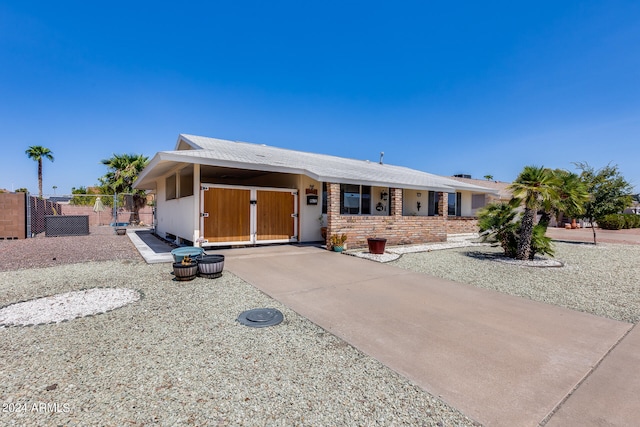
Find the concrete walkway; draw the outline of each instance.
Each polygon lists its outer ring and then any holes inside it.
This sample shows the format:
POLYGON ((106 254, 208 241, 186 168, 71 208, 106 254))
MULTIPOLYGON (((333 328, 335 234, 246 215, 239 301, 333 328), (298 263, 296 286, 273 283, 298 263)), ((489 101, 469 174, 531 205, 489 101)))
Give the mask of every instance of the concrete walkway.
MULTIPOLYGON (((640 408, 640 330, 627 323, 619 322, 445 280, 358 258, 337 254, 313 247, 284 245, 214 251, 226 255, 225 268, 307 318, 403 375, 433 395, 437 396, 485 426, 635 426, 640 408)), ((129 234, 152 262, 170 262, 170 249, 144 247, 150 243, 129 234)))

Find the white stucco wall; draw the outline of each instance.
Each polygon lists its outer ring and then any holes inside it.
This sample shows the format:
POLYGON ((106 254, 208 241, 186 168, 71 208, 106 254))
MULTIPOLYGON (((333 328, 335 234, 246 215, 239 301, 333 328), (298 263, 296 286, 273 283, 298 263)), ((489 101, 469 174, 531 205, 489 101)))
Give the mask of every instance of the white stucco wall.
POLYGON ((471 208, 472 204, 472 193, 467 191, 462 191, 461 194, 461 216, 473 216, 473 213, 471 208))
POLYGON ((157 231, 160 236, 164 236, 169 233, 181 238, 191 241, 193 240, 193 231, 196 225, 193 223, 194 213, 194 196, 170 200, 166 200, 165 182, 164 178, 157 181, 157 196, 156 200, 157 206, 157 231))
POLYGON ((429 198, 428 196, 429 192, 425 190, 411 190, 407 189, 403 191, 403 216, 428 216, 428 202, 429 198), (421 205, 420 210, 417 209, 417 202, 420 202, 421 205))
MULTIPOLYGON (((300 175, 298 180, 297 187, 299 191, 299 202, 300 206, 299 213, 300 221, 299 236, 301 242, 310 242, 322 240, 320 228, 322 226, 319 218, 322 214, 322 183, 314 180, 304 175, 300 175), (309 189, 312 184, 318 191, 318 205, 307 205, 307 197, 305 189, 309 189)), ((324 225, 326 225, 326 215, 324 215, 324 225)))

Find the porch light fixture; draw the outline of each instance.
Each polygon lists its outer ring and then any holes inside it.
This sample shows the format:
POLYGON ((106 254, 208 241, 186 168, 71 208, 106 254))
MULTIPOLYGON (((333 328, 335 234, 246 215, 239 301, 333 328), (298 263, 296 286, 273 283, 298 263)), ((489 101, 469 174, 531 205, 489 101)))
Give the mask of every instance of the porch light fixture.
POLYGON ((383 190, 380 195, 381 200, 386 201, 388 196, 388 193, 387 192, 383 190))

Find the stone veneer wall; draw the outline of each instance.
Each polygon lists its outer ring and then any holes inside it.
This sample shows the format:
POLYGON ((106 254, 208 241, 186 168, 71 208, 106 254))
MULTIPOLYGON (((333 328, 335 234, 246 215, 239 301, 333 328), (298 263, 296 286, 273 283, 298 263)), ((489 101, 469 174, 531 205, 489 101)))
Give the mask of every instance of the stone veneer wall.
POLYGON ((327 186, 328 207, 327 218, 327 235, 347 233, 347 247, 351 249, 367 247, 367 237, 385 237, 388 245, 419 244, 429 242, 442 242, 447 240, 447 224, 446 200, 446 193, 440 193, 439 216, 402 216, 402 189, 390 188, 390 216, 349 215, 340 215, 340 184, 330 182, 327 186))

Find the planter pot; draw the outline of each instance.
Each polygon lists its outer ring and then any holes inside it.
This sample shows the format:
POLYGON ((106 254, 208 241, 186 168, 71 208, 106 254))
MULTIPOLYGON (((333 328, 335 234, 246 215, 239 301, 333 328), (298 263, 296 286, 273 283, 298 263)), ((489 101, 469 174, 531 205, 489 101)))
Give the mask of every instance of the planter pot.
POLYGON ((184 266, 181 262, 177 262, 173 264, 174 278, 178 281, 187 281, 192 280, 196 277, 198 269, 197 263, 192 263, 184 266))
POLYGON ((117 235, 125 235, 126 233, 126 229, 124 228, 116 228, 115 231, 117 235))
POLYGON ((224 268, 224 255, 204 255, 198 259, 198 274, 200 277, 211 278, 217 278, 222 276, 223 266, 224 268))
POLYGON ((385 238, 369 238, 367 239, 369 251, 372 254, 384 254, 387 239, 385 238))
POLYGON ((333 246, 333 251, 338 252, 343 252, 344 248, 344 246, 333 246))
POLYGON ((187 255, 192 258, 196 258, 204 253, 204 249, 197 247, 190 246, 186 247, 180 247, 172 250, 171 253, 174 259, 174 262, 181 262, 183 258, 187 255))

